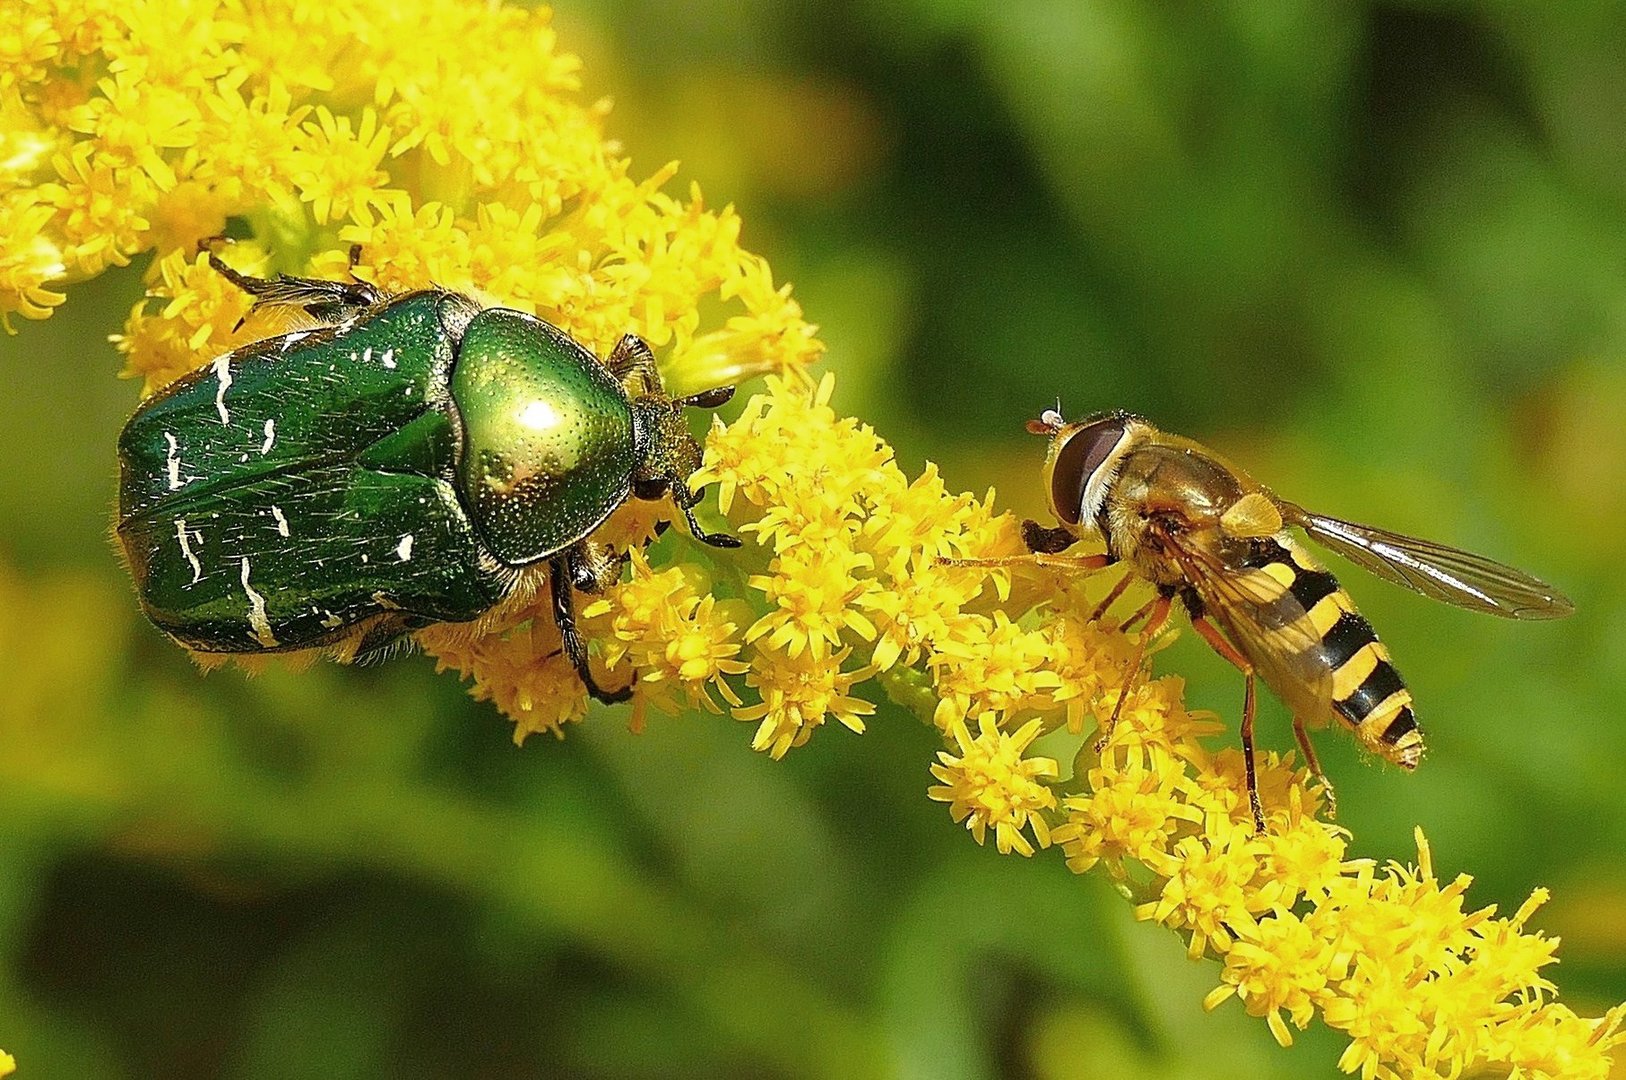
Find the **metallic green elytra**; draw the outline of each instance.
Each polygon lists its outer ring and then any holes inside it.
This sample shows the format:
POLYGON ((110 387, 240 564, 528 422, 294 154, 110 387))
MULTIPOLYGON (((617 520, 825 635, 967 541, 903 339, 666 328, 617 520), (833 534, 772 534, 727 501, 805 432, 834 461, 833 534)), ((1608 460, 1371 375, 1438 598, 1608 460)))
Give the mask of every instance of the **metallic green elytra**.
POLYGON ((684 407, 717 407, 731 396, 727 387, 675 401, 665 395, 648 345, 628 334, 604 363, 556 327, 519 311, 483 307, 465 296, 438 288, 387 297, 366 282, 241 276, 210 253, 213 267, 255 297, 255 306, 301 307, 316 325, 249 344, 182 378, 141 405, 118 440, 121 471, 117 533, 147 615, 163 631, 198 653, 261 653, 329 647, 346 659, 377 655, 411 631, 436 623, 476 620, 536 573, 548 574, 564 649, 592 694, 603 701, 624 700, 631 690, 606 692, 594 683, 574 622, 572 589, 598 592, 616 580, 626 557, 590 540, 590 534, 628 498, 671 499, 697 539, 717 547, 737 547, 737 538, 704 532, 695 519, 688 477, 700 464, 700 450, 681 417, 684 407))

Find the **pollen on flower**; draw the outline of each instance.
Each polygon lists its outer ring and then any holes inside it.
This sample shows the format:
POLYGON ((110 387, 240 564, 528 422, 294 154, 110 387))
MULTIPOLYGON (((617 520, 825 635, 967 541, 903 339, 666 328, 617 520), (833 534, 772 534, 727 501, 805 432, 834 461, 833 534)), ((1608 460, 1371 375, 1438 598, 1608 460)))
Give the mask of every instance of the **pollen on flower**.
POLYGON ((876 643, 872 660, 878 671, 886 671, 900 663, 913 667, 932 642, 947 640, 951 624, 965 606, 973 601, 981 591, 981 585, 968 585, 961 576, 946 571, 939 564, 927 563, 900 576, 889 578, 888 587, 871 589, 853 599, 854 604, 864 611, 876 628, 876 643))
POLYGON ((805 744, 815 730, 830 716, 855 733, 864 732, 863 717, 875 713, 874 705, 847 693, 854 684, 870 676, 867 669, 843 671, 842 666, 851 651, 821 655, 807 649, 795 655, 776 649, 759 647, 753 656, 746 682, 760 695, 760 704, 733 709, 738 720, 759 724, 751 748, 768 752, 776 760, 793 748, 805 744))
POLYGON ((748 643, 761 639, 768 649, 781 650, 794 659, 807 649, 818 659, 839 647, 844 631, 849 631, 866 640, 873 640, 876 629, 853 602, 876 585, 865 577, 873 562, 870 555, 837 545, 821 546, 799 545, 774 558, 768 574, 751 576, 748 584, 762 591, 772 608, 745 633, 748 643))
POLYGON ((951 622, 947 633, 935 643, 935 651, 929 660, 941 701, 934 719, 947 732, 960 717, 990 712, 1009 716, 1025 709, 1055 709, 1055 693, 1061 686, 1061 677, 1047 666, 1051 643, 1044 631, 1023 629, 1000 611, 990 617, 968 613, 951 622))
POLYGON ((564 725, 581 720, 586 714, 586 696, 572 666, 560 647, 557 633, 545 619, 534 618, 501 634, 490 634, 467 642, 461 647, 440 643, 436 670, 454 670, 472 679, 470 694, 476 700, 488 700, 515 722, 514 742, 521 743, 532 733, 547 732, 562 739, 564 725))
POLYGON ((1053 839, 1061 845, 1070 868, 1081 874, 1105 859, 1114 876, 1124 876, 1123 859, 1131 859, 1147 865, 1167 858, 1174 841, 1202 826, 1203 812, 1188 800, 1190 782, 1182 770, 1172 767, 1157 748, 1129 754, 1124 764, 1111 757, 1088 774, 1089 794, 1065 798, 1066 821, 1053 832, 1053 839))
POLYGON ((832 505, 841 522, 863 510, 865 497, 884 482, 883 468, 891 459, 891 450, 866 425, 838 416, 828 403, 836 382, 828 372, 815 387, 809 388, 804 377, 769 378, 767 393, 754 396, 735 423, 714 430, 708 439, 705 460, 693 479, 694 484, 718 482, 719 503, 725 513, 731 513, 736 493, 785 522, 772 541, 778 548, 800 540, 802 526, 828 522, 832 505))
POLYGON ((1256 921, 1239 921, 1232 929, 1240 938, 1226 950, 1220 988, 1208 995, 1203 1004, 1211 1010, 1232 993, 1241 998, 1250 1015, 1264 1017, 1277 1041, 1284 1047, 1293 1044, 1287 1020, 1302 1031, 1314 1016, 1317 1001, 1322 1000, 1330 983, 1336 978, 1340 965, 1332 944, 1289 911, 1278 911, 1256 921))
POLYGON ((885 498, 887 514, 872 516, 865 524, 865 543, 871 549, 891 552, 880 568, 898 579, 942 559, 969 553, 957 543, 966 533, 967 515, 981 510, 984 518, 988 512, 969 495, 951 493, 939 475, 935 464, 928 462, 921 476, 910 482, 894 465, 883 473, 885 488, 877 494, 885 498))
POLYGON ((387 200, 380 196, 391 178, 381 165, 390 147, 390 132, 379 124, 377 114, 370 108, 364 109, 358 123, 347 116, 336 115, 324 104, 298 129, 297 152, 291 163, 290 180, 301 198, 309 204, 316 225, 325 225, 334 220, 354 216, 364 223, 369 220, 371 207, 387 200))
MULTIPOLYGON (((198 366, 198 356, 220 356, 245 338, 237 328, 249 308, 249 298, 210 267, 206 253, 174 251, 156 263, 151 276, 156 277, 145 298, 137 303, 127 319, 124 332, 110 337, 116 349, 127 358, 123 376, 144 379, 144 393, 151 393, 198 366), (155 301, 161 305, 157 311, 150 310, 155 301)), ((233 245, 233 262, 249 270, 254 269, 254 245, 233 245)))
POLYGON ((1260 902, 1257 889, 1253 887, 1261 868, 1262 844, 1246 832, 1236 831, 1227 834, 1221 842, 1194 836, 1182 839, 1171 853, 1151 859, 1152 868, 1166 879, 1158 899, 1136 907, 1136 918, 1154 920, 1170 928, 1190 930, 1188 953, 1195 959, 1211 946, 1218 952, 1225 952, 1239 928, 1249 923, 1260 902))
POLYGON ((0 197, 0 237, 8 238, 0 247, 0 322, 8 333, 15 332, 9 316, 16 313, 30 319, 44 319, 66 299, 65 294, 50 285, 62 279, 66 272, 65 256, 59 244, 43 231, 56 212, 55 207, 43 201, 38 192, 12 192, 0 197))
POLYGON ((1264 873, 1277 893, 1273 898, 1278 905, 1290 908, 1300 897, 1321 898, 1333 882, 1346 872, 1358 871, 1368 864, 1356 861, 1345 861, 1348 839, 1348 832, 1304 813, 1284 827, 1268 832, 1263 839, 1266 846, 1264 873))
POLYGON ((602 630, 602 652, 608 668, 638 679, 638 691, 660 710, 675 713, 680 703, 667 692, 673 687, 683 690, 685 704, 701 706, 714 713, 721 710, 710 692, 714 689, 732 706, 741 701, 726 677, 745 673, 750 665, 736 659, 742 647, 738 627, 743 604, 721 603, 711 594, 708 573, 693 563, 653 571, 642 552, 633 551, 631 577, 581 609, 582 625, 590 631, 602 630))
MULTIPOLYGON (((1073 734, 1084 734, 1088 721, 1097 722, 1092 713, 1093 705, 1108 691, 1116 692, 1122 685, 1135 650, 1133 642, 1127 635, 1101 626, 1098 622, 1087 621, 1072 611, 1064 610, 1043 627, 1048 643, 1049 666, 1061 682, 1053 695, 1054 701, 1065 709, 1065 727, 1073 734)), ((1145 731, 1146 725, 1131 720, 1132 729, 1145 731)))
POLYGON ((119 167, 110 163, 89 144, 82 142, 52 160, 60 181, 40 186, 40 193, 55 209, 54 219, 71 263, 84 275, 96 274, 109 265, 126 265, 131 253, 140 249, 143 235, 150 227, 149 220, 134 208, 150 202, 154 193, 145 174, 129 166, 119 167))
POLYGON ((1056 797, 1048 781, 1058 776, 1058 762, 1046 757, 1024 757, 1027 748, 1040 733, 1042 725, 1038 720, 1030 721, 1013 733, 1003 732, 989 713, 978 718, 978 735, 972 736, 963 718, 950 725, 958 755, 943 750, 930 772, 941 784, 927 789, 930 799, 948 803, 953 820, 964 823, 979 844, 990 827, 994 830, 997 850, 1031 856, 1035 849, 1023 831, 1030 831, 1040 847, 1048 847, 1051 839, 1047 814, 1056 806, 1056 797))

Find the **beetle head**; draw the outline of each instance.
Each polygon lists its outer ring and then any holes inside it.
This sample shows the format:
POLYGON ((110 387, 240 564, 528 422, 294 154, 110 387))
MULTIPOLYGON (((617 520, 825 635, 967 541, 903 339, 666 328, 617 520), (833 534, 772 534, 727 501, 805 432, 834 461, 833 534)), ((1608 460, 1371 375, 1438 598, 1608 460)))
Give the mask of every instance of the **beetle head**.
POLYGON ((654 389, 633 400, 637 460, 633 476, 633 494, 640 499, 657 500, 670 494, 698 540, 717 547, 739 547, 739 539, 723 534, 711 534, 699 527, 691 511, 700 498, 688 485, 688 477, 702 465, 702 448, 690 431, 684 410, 690 408, 714 409, 727 402, 735 391, 731 385, 672 400, 654 389))

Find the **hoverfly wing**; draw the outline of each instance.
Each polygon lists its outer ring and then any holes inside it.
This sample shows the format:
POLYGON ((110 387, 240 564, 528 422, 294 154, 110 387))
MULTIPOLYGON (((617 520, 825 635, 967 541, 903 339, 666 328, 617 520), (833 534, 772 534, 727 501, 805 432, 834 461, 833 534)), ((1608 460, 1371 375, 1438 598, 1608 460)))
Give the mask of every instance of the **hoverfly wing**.
POLYGON ((1515 619, 1550 619, 1570 615, 1575 605, 1554 588, 1528 574, 1485 557, 1437 543, 1313 513, 1286 501, 1281 503, 1288 522, 1302 528, 1312 538, 1375 575, 1428 597, 1470 610, 1515 619))
POLYGON ((1165 548, 1173 553, 1190 583, 1207 608, 1213 609, 1219 620, 1234 636, 1245 638, 1261 651, 1286 663, 1320 645, 1312 626, 1301 618, 1302 611, 1279 580, 1263 569, 1229 566, 1207 553, 1182 543, 1178 536, 1164 535, 1165 548))

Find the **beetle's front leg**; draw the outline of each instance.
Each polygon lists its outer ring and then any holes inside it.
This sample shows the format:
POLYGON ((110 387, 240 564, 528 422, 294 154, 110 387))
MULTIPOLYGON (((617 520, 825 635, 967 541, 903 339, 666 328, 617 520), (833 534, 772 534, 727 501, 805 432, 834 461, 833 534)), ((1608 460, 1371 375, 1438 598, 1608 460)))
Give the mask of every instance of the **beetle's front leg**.
POLYGON ((614 551, 607 545, 589 540, 582 540, 568 552, 567 556, 572 584, 577 590, 598 595, 617 582, 628 557, 625 551, 614 551))
POLYGON ((684 518, 694 538, 710 546, 725 549, 736 549, 742 547, 742 541, 737 537, 724 533, 709 533, 699 523, 692 509, 699 500, 699 495, 689 488, 684 480, 674 480, 671 484, 671 493, 674 501, 684 518))
POLYGON ((560 632, 563 649, 587 691, 594 699, 607 704, 614 704, 628 700, 633 694, 632 684, 615 691, 606 691, 598 685, 591 671, 585 645, 581 639, 575 624, 573 594, 580 549, 584 546, 579 544, 566 555, 553 558, 549 565, 554 618, 560 632))

